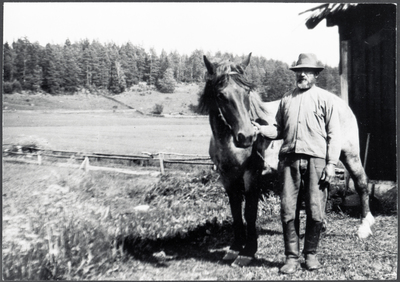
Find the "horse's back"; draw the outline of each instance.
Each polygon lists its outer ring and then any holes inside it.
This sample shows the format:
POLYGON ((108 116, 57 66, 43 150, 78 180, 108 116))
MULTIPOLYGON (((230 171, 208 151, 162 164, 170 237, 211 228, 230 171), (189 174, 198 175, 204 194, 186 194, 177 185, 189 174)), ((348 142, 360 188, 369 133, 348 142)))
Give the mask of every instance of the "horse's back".
POLYGON ((280 103, 280 99, 275 101, 267 102, 262 102, 260 98, 257 93, 252 92, 250 95, 251 109, 253 116, 256 121, 258 120, 264 125, 268 124, 270 125, 275 124, 275 119, 278 108, 280 103))
POLYGON ((346 154, 359 154, 359 134, 357 120, 353 112, 347 103, 343 99, 336 95, 332 94, 334 97, 335 107, 336 105, 339 112, 339 116, 341 131, 341 136, 342 152, 346 154))
POLYGON ((271 123, 274 124, 275 122, 276 114, 278 110, 279 106, 281 100, 274 100, 276 101, 266 102, 262 102, 262 107, 269 113, 268 117, 271 119, 271 123))

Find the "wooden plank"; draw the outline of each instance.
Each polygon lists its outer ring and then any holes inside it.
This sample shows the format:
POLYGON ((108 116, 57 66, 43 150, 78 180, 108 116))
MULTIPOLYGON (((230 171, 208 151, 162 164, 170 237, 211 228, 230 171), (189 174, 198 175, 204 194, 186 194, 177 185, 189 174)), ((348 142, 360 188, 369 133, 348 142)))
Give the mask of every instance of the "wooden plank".
POLYGON ((351 69, 350 62, 351 62, 350 57, 349 49, 350 41, 348 40, 342 40, 340 43, 340 73, 341 93, 341 97, 348 105, 349 103, 349 99, 348 95, 349 91, 349 70, 351 69))
POLYGON ((132 155, 116 154, 100 153, 91 153, 91 155, 96 156, 109 156, 116 157, 133 158, 143 158, 147 159, 152 158, 148 155, 132 155))
POLYGON ((40 165, 37 160, 29 160, 17 158, 13 158, 3 157, 3 161, 8 162, 13 162, 22 163, 33 164, 37 165, 39 164, 40 166, 41 162, 40 165))
POLYGON ((376 178, 388 180, 396 180, 398 175, 397 171, 396 138, 398 130, 398 126, 396 126, 397 117, 396 112, 396 31, 393 29, 386 29, 382 35, 384 39, 381 45, 381 54, 383 54, 380 70, 381 90, 380 88, 381 98, 381 114, 380 118, 381 122, 382 141, 379 145, 382 149, 382 156, 384 156, 384 166, 380 170, 375 177, 376 178))
POLYGON ((163 157, 164 157, 162 153, 161 152, 159 156, 160 166, 161 174, 164 174, 164 161, 163 157))
POLYGON ((158 154, 169 155, 181 156, 185 156, 198 157, 205 158, 209 157, 209 156, 194 154, 184 154, 180 153, 166 152, 159 152, 158 154))
POLYGON ((170 158, 172 159, 164 159, 167 161, 209 161, 211 160, 209 156, 208 158, 194 158, 182 159, 178 159, 172 158, 174 159, 170 158))
POLYGON ((183 161, 167 160, 163 160, 163 163, 180 164, 184 164, 201 165, 212 165, 215 163, 211 162, 199 162, 183 161))
POLYGON ((85 154, 83 155, 89 157, 93 158, 106 159, 125 160, 150 160, 153 158, 142 156, 144 157, 128 157, 116 156, 108 155, 110 156, 104 155, 97 155, 89 154, 85 154))

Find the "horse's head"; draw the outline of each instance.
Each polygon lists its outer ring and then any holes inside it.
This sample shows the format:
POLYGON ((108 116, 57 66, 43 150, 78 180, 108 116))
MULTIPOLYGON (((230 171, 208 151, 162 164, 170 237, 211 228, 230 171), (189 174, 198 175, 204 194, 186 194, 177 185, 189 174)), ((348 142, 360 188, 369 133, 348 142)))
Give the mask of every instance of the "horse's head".
POLYGON ((251 123, 250 110, 250 100, 249 96, 250 92, 254 87, 246 78, 244 72, 250 61, 251 52, 246 59, 239 64, 235 64, 229 61, 223 61, 212 63, 204 55, 204 62, 207 69, 206 80, 206 84, 204 92, 200 99, 199 107, 209 109, 210 115, 218 116, 221 121, 229 128, 234 140, 235 145, 241 148, 245 148, 252 145, 255 137, 254 132, 254 128, 251 123))

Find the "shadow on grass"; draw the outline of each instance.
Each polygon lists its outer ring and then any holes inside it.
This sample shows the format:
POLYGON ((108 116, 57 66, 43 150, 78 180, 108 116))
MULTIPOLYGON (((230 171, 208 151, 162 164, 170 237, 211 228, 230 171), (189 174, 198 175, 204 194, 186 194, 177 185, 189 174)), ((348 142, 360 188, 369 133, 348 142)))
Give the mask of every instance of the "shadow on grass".
MULTIPOLYGON (((165 258, 154 255, 163 252, 161 256, 165 256, 167 260, 170 259, 178 260, 194 258, 195 259, 223 264, 230 264, 231 262, 222 261, 226 248, 229 247, 233 237, 233 232, 232 223, 225 220, 222 224, 207 222, 206 224, 197 226, 195 229, 189 231, 183 235, 178 235, 174 237, 154 240, 153 239, 139 238, 131 235, 118 238, 117 246, 120 247, 130 255, 139 260, 154 264, 158 267, 166 267, 165 258)), ((278 231, 263 229, 258 229, 258 235, 275 235, 282 233, 278 231)), ((266 261, 262 259, 256 259, 251 265, 264 265, 277 266, 272 262, 266 261)))

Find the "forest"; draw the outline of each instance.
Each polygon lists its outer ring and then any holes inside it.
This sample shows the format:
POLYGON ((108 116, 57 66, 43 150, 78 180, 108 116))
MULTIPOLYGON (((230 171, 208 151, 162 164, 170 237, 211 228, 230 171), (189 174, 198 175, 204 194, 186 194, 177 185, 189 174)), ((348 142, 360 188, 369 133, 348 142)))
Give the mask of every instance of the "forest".
MULTIPOLYGON (((194 50, 190 55, 180 54, 176 51, 168 53, 163 50, 158 55, 153 47, 146 51, 141 45, 134 45, 129 42, 120 46, 113 43, 101 43, 95 40, 91 42, 87 39, 72 43, 67 39, 63 45, 47 43, 45 47, 36 42, 32 43, 26 38, 21 38, 11 44, 5 42, 3 52, 3 94, 9 94, 22 91, 43 92, 54 95, 61 94, 72 94, 84 89, 92 93, 103 92, 101 93, 118 94, 128 90, 133 86, 142 83, 155 87, 162 93, 173 93, 177 83, 200 83, 204 81, 205 68, 203 62, 203 54, 211 59, 220 58, 238 61, 248 55, 247 53, 241 56, 218 52, 214 54, 200 50, 194 50)), ((287 91, 293 87, 294 81, 294 74, 284 62, 253 55, 250 64, 246 70, 250 80, 257 86, 257 90, 265 101, 271 101, 279 98, 287 91)), ((325 65, 325 69, 318 78, 318 85, 336 94, 340 94, 340 82, 338 68, 325 65)))

